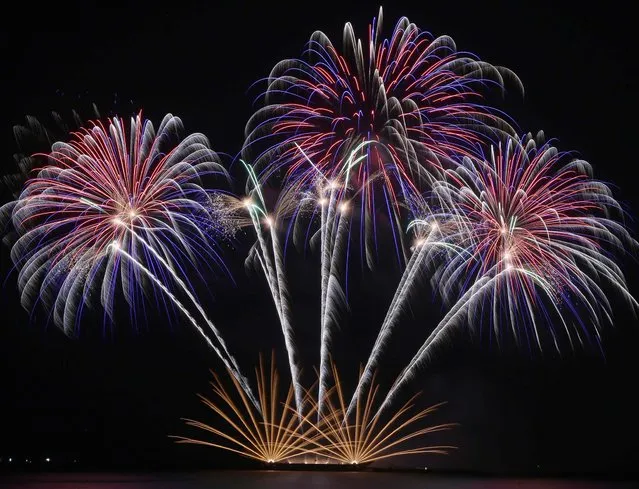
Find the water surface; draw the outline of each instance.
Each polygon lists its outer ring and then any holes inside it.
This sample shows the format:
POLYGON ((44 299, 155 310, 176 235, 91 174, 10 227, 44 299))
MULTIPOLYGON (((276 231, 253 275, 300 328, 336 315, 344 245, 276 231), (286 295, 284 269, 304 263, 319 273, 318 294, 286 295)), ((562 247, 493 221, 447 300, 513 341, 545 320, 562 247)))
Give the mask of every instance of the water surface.
POLYGON ((333 472, 271 471, 220 471, 180 474, 160 473, 138 474, 29 474, 4 476, 0 484, 3 489, 180 489, 298 489, 312 488, 360 489, 513 489, 604 489, 628 489, 637 487, 636 482, 629 482, 535 479, 502 479, 459 477, 430 474, 408 473, 333 472))

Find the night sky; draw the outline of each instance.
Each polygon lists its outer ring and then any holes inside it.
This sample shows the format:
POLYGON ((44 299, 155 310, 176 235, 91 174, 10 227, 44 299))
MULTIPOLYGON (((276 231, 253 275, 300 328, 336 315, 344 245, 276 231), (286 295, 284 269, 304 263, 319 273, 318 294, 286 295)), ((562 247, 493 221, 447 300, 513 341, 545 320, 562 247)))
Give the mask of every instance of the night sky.
MULTIPOLYGON (((93 102, 103 115, 128 115, 140 109, 157 124, 168 111, 183 119, 187 132, 204 132, 216 151, 234 156, 240 149, 256 90, 249 88, 281 59, 298 56, 313 30, 323 30, 339 47, 344 23, 350 20, 361 37, 378 9, 377 2, 251 3, 234 0, 229 7, 189 6, 183 1, 162 8, 157 1, 120 8, 82 6, 24 10, 4 19, 6 30, 0 31, 2 59, 0 147, 5 171, 10 171, 16 146, 11 128, 29 114, 44 119, 52 109, 66 116, 73 108, 88 115, 93 102)), ((7 247, 2 247, 0 346, 0 457, 78 459, 80 465, 100 467, 216 467, 236 463, 237 459, 211 449, 175 445, 166 435, 186 433, 179 417, 206 417, 195 393, 208 391, 209 370, 223 367, 187 324, 149 312, 147 322, 131 328, 126 313, 112 330, 89 317, 78 339, 68 339, 40 314, 30 317, 19 305, 15 273, 11 273, 7 247)), ((639 322, 620 304, 614 325, 604 332, 604 354, 594 350, 567 352, 562 356, 506 347, 500 350, 483 338, 459 331, 412 387, 423 390, 423 403, 450 401, 433 420, 461 423, 455 431, 438 435, 438 442, 461 447, 449 457, 429 456, 412 460, 432 467, 510 472, 629 472, 639 465, 639 402, 636 395, 638 366, 639 322)), ((460 49, 474 52, 486 61, 513 69, 525 83, 525 96, 512 89, 500 106, 515 118, 523 132, 543 129, 563 149, 575 151, 594 166, 595 176, 612 184, 617 198, 638 214, 636 142, 637 81, 632 67, 637 46, 634 16, 622 3, 604 2, 594 9, 579 1, 573 8, 561 2, 393 2, 384 9, 386 33, 402 14, 430 33, 451 35, 460 49)), ((243 262, 252 239, 240 233, 235 249, 225 252, 235 281, 211 283, 200 291, 208 309, 247 372, 259 353, 276 349, 284 371, 283 342, 262 276, 244 271, 243 262)), ((355 271, 351 288, 352 316, 344 323, 334 354, 347 378, 355 376, 359 362, 364 362, 401 272, 390 263, 372 273, 355 271)), ((292 263, 294 296, 308 369, 319 360, 317 351, 319 286, 316 263, 312 257, 292 263)), ((442 315, 441 305, 428 285, 424 285, 390 350, 386 375, 395 375, 442 315)), ((624 265, 632 293, 639 294, 638 263, 629 258, 624 265)), ((241 191, 243 182, 238 179, 234 190, 241 191)))

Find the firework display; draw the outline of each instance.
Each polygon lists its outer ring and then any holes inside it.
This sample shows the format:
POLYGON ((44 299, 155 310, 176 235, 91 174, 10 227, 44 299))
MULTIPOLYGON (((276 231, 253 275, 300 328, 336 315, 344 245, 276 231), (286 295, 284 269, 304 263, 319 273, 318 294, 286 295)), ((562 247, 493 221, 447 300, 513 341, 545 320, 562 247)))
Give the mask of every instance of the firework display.
POLYGON ((320 436, 317 452, 342 464, 358 465, 405 455, 410 455, 427 453, 446 454, 456 447, 448 446, 412 446, 408 445, 411 440, 420 439, 429 434, 452 428, 452 423, 422 427, 420 422, 439 408, 441 404, 414 411, 417 394, 402 405, 394 409, 383 419, 381 410, 373 409, 380 388, 375 383, 374 375, 362 402, 359 398, 352 416, 348 411, 342 386, 337 368, 333 365, 332 372, 335 385, 327 391, 326 415, 322 416, 316 426, 320 436))
POLYGON ((223 360, 239 376, 239 368, 230 354, 220 333, 205 313, 182 270, 189 264, 196 265, 203 261, 228 272, 216 248, 217 240, 225 237, 230 225, 219 200, 224 199, 224 193, 216 189, 207 189, 202 186, 202 178, 228 179, 228 174, 202 134, 194 134, 181 138, 182 120, 169 114, 163 120, 156 132, 152 124, 139 114, 131 120, 129 131, 121 118, 112 118, 106 125, 97 122, 74 133, 70 141, 54 143, 43 167, 37 168, 17 199, 2 208, 8 214, 19 237, 11 248, 11 258, 19 270, 18 279, 22 305, 29 310, 41 303, 50 311, 56 324, 69 334, 76 333, 84 309, 98 298, 108 318, 113 320, 116 291, 121 290, 128 304, 135 324, 142 296, 158 289, 163 292, 155 300, 159 305, 167 300, 181 311, 223 360), (174 292, 169 290, 170 284, 189 300, 202 319, 197 320, 174 292))
POLYGON ((390 402, 395 392, 415 374, 417 368, 455 325, 460 324, 479 329, 487 318, 491 330, 498 341, 508 330, 518 344, 542 349, 546 344, 560 352, 562 343, 572 348, 593 344, 600 348, 602 323, 612 323, 611 292, 629 303, 634 310, 639 305, 628 289, 623 272, 612 257, 637 248, 637 243, 616 216, 623 217, 624 212, 607 185, 592 178, 590 164, 561 152, 543 140, 543 133, 536 139, 529 134, 518 140, 509 139, 491 150, 485 159, 465 158, 460 166, 433 185, 432 194, 438 211, 411 223, 420 237, 416 246, 417 260, 433 266, 432 281, 449 305, 448 311, 413 358, 388 394, 386 402, 390 402))
MULTIPOLYGON (((281 170, 292 184, 317 179, 317 170, 329 181, 342 185, 339 177, 350 170, 353 174, 349 182, 359 193, 357 213, 361 216, 360 229, 367 262, 373 266, 378 212, 384 213, 390 221, 395 240, 401 240, 401 207, 419 193, 419 185, 433 179, 450 157, 460 154, 475 155, 486 137, 495 138, 504 133, 513 134, 513 129, 496 111, 482 104, 482 97, 491 85, 503 88, 505 78, 520 82, 509 70, 480 61, 473 55, 458 51, 453 40, 448 36, 434 37, 401 17, 389 38, 382 37, 382 9, 368 28, 368 40, 357 39, 352 24, 347 23, 344 29, 342 50, 338 49, 323 32, 317 31, 311 37, 301 58, 281 61, 271 71, 262 97, 264 104, 247 123, 243 155, 260 169, 260 179, 267 180, 281 170), (345 169, 350 154, 365 141, 372 141, 363 150, 365 156, 356 168, 345 169)), ((398 242, 398 255, 403 252, 398 242)))
POLYGON ((445 454, 456 447, 448 446, 409 446, 410 441, 434 433, 452 428, 453 424, 423 426, 422 420, 440 408, 441 404, 415 411, 416 395, 384 418, 375 412, 374 405, 377 400, 378 386, 373 382, 364 401, 358 404, 355 415, 347 416, 345 399, 337 368, 332 364, 334 385, 325 392, 326 414, 314 419, 320 405, 309 389, 305 395, 306 414, 300 417, 293 400, 294 386, 289 387, 285 400, 281 403, 279 377, 275 365, 275 358, 272 354, 268 378, 262 356, 256 369, 257 389, 261 409, 259 413, 250 403, 235 377, 230 375, 235 391, 229 391, 216 373, 211 384, 215 396, 213 400, 199 394, 201 401, 220 418, 229 429, 224 430, 200 421, 185 419, 187 425, 219 438, 220 442, 181 436, 173 436, 178 442, 220 448, 268 464, 292 463, 297 464, 323 464, 361 466, 377 461, 401 456, 428 453, 445 454))
MULTIPOLYGON (((397 398, 454 330, 467 329, 486 334, 500 346, 508 337, 523 349, 601 348, 603 327, 611 322, 618 299, 634 311, 639 307, 623 275, 621 258, 639 245, 625 226, 626 212, 605 183, 596 179, 589 164, 547 142, 543 133, 519 135, 514 122, 489 103, 491 93, 522 84, 513 73, 458 50, 451 37, 434 37, 402 17, 387 37, 383 34, 381 9, 362 41, 347 22, 340 50, 320 30, 314 33, 299 59, 279 61, 264 82, 256 111, 247 123, 240 161, 247 182, 244 195, 233 194, 229 172, 202 133, 185 136, 180 118, 166 115, 157 130, 139 113, 127 124, 119 117, 79 125, 77 131, 64 133, 41 154, 18 158, 18 171, 3 179, 15 198, 0 208, 0 225, 11 228, 10 252, 24 309, 43 311, 67 334, 76 334, 88 307, 101 306, 106 323, 116 321, 118 299, 123 298, 134 324, 153 303, 162 311, 177 312, 201 335, 229 372, 233 390, 214 372, 213 398, 199 397, 224 426, 188 419, 188 426, 207 432, 211 439, 177 436, 178 442, 217 447, 268 464, 306 462, 358 466, 402 455, 449 452, 449 445, 423 446, 421 437, 452 428, 452 423, 423 427, 422 420, 442 405, 419 409, 415 395, 401 405, 397 398), (244 263, 265 278, 285 347, 290 387, 283 393, 273 354, 268 368, 260 357, 254 389, 196 292, 196 284, 231 276, 220 249, 221 243, 233 245, 239 228, 254 238, 244 263), (341 327, 349 308, 349 268, 358 254, 362 273, 372 273, 385 249, 402 273, 380 324, 372 325, 370 351, 348 398, 333 359, 347 328, 341 327), (384 368, 384 355, 412 302, 429 286, 446 308, 434 328, 424 328, 421 348, 410 351, 392 385, 385 391, 374 375, 384 368), (293 251, 318 254, 317 307, 317 358, 304 356, 302 324, 294 315, 295 287, 289 287, 289 243, 293 251), (316 384, 306 387, 302 373, 318 364, 316 384)), ((32 118, 28 129, 52 137, 32 118)))
MULTIPOLYGON (((224 441, 216 442, 180 436, 175 436, 179 443, 199 444, 227 450, 268 464, 279 463, 298 456, 313 453, 313 448, 317 443, 318 435, 313 425, 308 421, 315 411, 311 408, 305 417, 298 417, 298 410, 293 402, 294 390, 292 384, 288 390, 285 400, 281 403, 279 375, 275 368, 275 357, 272 353, 268 375, 261 355, 258 368, 255 370, 259 403, 259 410, 249 402, 244 389, 233 375, 230 376, 236 391, 229 391, 220 377, 213 372, 214 379, 211 383, 215 396, 213 400, 201 395, 201 401, 226 423, 227 429, 220 429, 202 422, 188 419, 185 420, 188 425, 217 436, 224 441)), ((312 405, 310 397, 307 393, 305 400, 312 405)))

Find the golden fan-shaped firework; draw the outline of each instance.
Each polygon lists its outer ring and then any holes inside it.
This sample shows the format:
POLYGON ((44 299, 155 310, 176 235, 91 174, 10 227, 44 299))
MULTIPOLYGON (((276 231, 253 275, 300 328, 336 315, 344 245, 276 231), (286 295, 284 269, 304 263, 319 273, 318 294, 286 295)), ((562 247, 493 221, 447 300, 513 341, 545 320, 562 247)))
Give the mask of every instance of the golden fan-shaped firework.
POLYGON ((455 447, 440 445, 429 446, 411 442, 426 435, 451 428, 454 424, 424 426, 422 421, 445 403, 440 403, 421 410, 415 410, 417 394, 397 409, 389 408, 383 418, 374 409, 379 387, 373 378, 369 388, 358 399, 353 410, 349 415, 337 367, 332 366, 334 386, 327 390, 324 402, 326 412, 317 419, 318 402, 311 394, 313 388, 308 390, 304 399, 305 411, 302 415, 296 409, 293 386, 289 386, 284 402, 278 401, 281 388, 273 354, 268 372, 261 355, 259 365, 256 369, 257 390, 261 414, 250 402, 238 381, 230 374, 235 391, 228 390, 218 375, 213 373, 214 379, 211 383, 216 399, 199 396, 205 404, 224 421, 217 427, 198 421, 186 419, 188 425, 204 431, 214 436, 211 440, 179 436, 173 436, 181 443, 191 443, 223 449, 267 464, 290 463, 361 466, 377 461, 399 456, 429 453, 445 454, 455 447))
POLYGON ((420 422, 446 403, 440 403, 421 410, 415 410, 415 401, 419 394, 415 395, 397 409, 390 408, 386 417, 382 419, 379 412, 374 409, 379 389, 374 376, 367 391, 357 398, 354 411, 349 416, 348 409, 337 368, 333 364, 332 369, 334 385, 328 392, 324 403, 326 412, 314 429, 319 433, 319 440, 316 445, 316 453, 341 464, 361 465, 398 456, 429 453, 445 454, 456 447, 440 445, 425 446, 419 443, 415 446, 411 446, 410 442, 429 434, 449 429, 456 425, 451 423, 428 426, 424 426, 420 422))
POLYGON ((258 399, 261 413, 252 405, 242 387, 233 375, 229 375, 233 383, 234 390, 228 390, 219 376, 213 372, 214 379, 210 382, 216 398, 212 399, 199 395, 204 404, 212 410, 225 422, 226 426, 218 428, 200 421, 185 419, 187 425, 192 426, 216 436, 219 442, 180 436, 172 436, 180 443, 198 444, 223 449, 252 459, 271 464, 279 462, 314 451, 313 447, 319 434, 307 419, 315 413, 315 402, 309 402, 310 410, 303 416, 299 415, 293 406, 294 389, 290 385, 284 402, 279 402, 280 390, 279 374, 275 368, 275 360, 273 352, 268 375, 261 354, 259 365, 255 370, 258 390, 258 399))

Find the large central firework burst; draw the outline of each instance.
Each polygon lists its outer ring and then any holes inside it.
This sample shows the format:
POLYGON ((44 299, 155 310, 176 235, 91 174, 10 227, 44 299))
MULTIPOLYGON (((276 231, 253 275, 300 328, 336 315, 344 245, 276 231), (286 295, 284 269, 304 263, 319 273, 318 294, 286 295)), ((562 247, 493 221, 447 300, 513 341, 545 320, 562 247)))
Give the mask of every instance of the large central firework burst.
POLYGON ((326 35, 318 31, 313 34, 301 59, 283 60, 272 69, 264 96, 265 105, 247 123, 244 157, 255 164, 264 180, 282 169, 292 184, 316 178, 318 172, 328 181, 337 181, 345 172, 342 166, 356 148, 366 156, 352 171, 348 184, 357 188, 362 211, 362 230, 368 238, 367 251, 372 247, 371 236, 375 236, 377 212, 387 215, 395 229, 403 203, 410 202, 418 192, 419 181, 429 180, 451 156, 477 154, 483 141, 504 132, 512 133, 511 127, 492 110, 482 105, 482 95, 490 83, 502 88, 505 76, 518 81, 510 71, 480 61, 470 54, 457 51, 455 44, 449 36, 434 37, 403 18, 399 20, 390 38, 382 38, 382 11, 368 28, 368 42, 357 38, 350 22, 345 25, 342 51, 335 47, 326 35))

